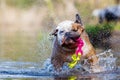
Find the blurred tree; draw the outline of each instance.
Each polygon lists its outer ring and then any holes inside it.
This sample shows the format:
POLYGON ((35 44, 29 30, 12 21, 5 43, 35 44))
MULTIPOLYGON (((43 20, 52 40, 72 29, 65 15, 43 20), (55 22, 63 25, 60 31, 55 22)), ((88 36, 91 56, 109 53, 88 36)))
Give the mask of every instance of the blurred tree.
POLYGON ((114 27, 115 24, 113 23, 109 24, 102 24, 90 25, 86 25, 86 32, 88 33, 90 40, 94 47, 99 48, 106 49, 110 49, 111 47, 110 38, 111 38, 114 27))

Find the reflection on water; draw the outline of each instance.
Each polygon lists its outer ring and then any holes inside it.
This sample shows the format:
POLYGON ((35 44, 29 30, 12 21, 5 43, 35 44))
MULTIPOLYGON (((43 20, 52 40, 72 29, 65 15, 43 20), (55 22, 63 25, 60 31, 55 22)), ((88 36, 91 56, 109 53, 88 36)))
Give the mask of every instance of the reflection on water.
MULTIPOLYGON (((45 32, 45 34, 41 32, 36 33, 34 32, 25 32, 21 30, 17 30, 16 32, 11 33, 10 29, 9 31, 8 29, 5 33, 5 30, 0 29, 0 59, 7 60, 23 61, 40 62, 38 61, 44 60, 49 57, 50 50, 49 47, 50 47, 49 45, 51 44, 48 39, 46 35, 48 35, 48 33, 46 34, 45 32), (44 44, 46 44, 47 43, 46 47, 44 44), (48 51, 49 49, 49 53, 48 51), (42 35, 43 34, 45 35, 42 35)), ((11 27, 10 25, 9 27, 11 27)))
POLYGON ((3 31, 5 30, 0 30, 1 31, 0 34, 0 41, 1 39, 0 44, 0 58, 5 59, 17 60, 21 60, 22 62, 22 60, 27 61, 34 61, 36 60, 33 60, 37 58, 34 58, 38 56, 37 51, 37 47, 36 43, 37 45, 37 41, 35 37, 36 36, 31 35, 28 33, 20 31, 17 31, 13 34, 8 31, 8 32, 3 31))

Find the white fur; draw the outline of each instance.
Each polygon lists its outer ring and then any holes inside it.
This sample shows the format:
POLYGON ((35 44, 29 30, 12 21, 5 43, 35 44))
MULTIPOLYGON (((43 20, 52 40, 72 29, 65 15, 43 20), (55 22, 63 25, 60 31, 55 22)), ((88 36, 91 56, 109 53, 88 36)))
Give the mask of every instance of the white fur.
POLYGON ((58 34, 57 32, 58 37, 58 41, 61 46, 62 42, 62 41, 65 34, 65 32, 67 32, 71 31, 72 27, 72 24, 75 22, 67 20, 65 21, 64 21, 58 24, 58 25, 56 29, 58 29, 58 34), (62 33, 60 33, 60 31, 65 31, 62 33))
POLYGON ((57 29, 60 30, 64 30, 68 32, 69 31, 72 29, 72 24, 75 22, 67 20, 65 21, 64 21, 58 24, 57 29))

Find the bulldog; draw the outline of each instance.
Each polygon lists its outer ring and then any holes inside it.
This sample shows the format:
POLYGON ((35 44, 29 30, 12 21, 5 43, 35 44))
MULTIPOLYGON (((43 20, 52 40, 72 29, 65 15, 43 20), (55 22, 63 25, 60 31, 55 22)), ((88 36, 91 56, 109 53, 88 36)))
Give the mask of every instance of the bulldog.
POLYGON ((52 35, 56 36, 54 37, 53 46, 51 58, 51 62, 53 65, 56 71, 60 71, 61 68, 65 62, 71 62, 72 60, 71 61, 70 56, 74 54, 76 50, 77 46, 77 41, 75 41, 79 38, 81 38, 83 40, 84 44, 82 48, 83 53, 82 58, 83 59, 89 59, 89 64, 90 62, 91 66, 95 64, 97 64, 95 63, 99 60, 98 59, 96 55, 95 49, 94 48, 90 42, 89 38, 86 32, 85 31, 83 24, 79 15, 80 14, 76 14, 76 20, 74 21, 69 21, 69 20, 61 22, 62 23, 59 23, 55 30, 52 33, 52 35), (95 56, 92 58, 90 57, 95 56))

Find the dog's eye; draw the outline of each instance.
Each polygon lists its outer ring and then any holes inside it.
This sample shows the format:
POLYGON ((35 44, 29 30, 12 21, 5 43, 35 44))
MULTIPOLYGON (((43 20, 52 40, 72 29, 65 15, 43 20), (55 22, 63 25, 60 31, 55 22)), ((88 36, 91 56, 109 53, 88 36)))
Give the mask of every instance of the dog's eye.
POLYGON ((60 31, 59 33, 61 34, 65 32, 66 31, 60 31))
POLYGON ((74 29, 74 30, 71 31, 77 32, 78 31, 74 29))

